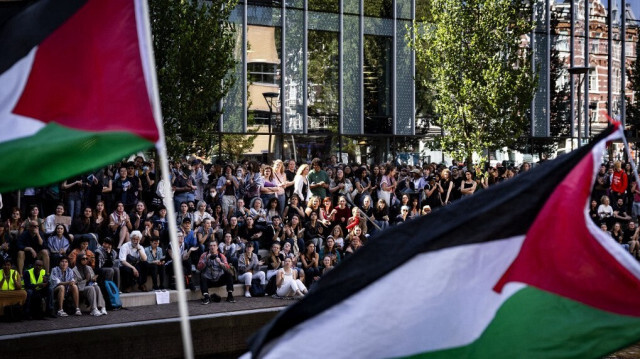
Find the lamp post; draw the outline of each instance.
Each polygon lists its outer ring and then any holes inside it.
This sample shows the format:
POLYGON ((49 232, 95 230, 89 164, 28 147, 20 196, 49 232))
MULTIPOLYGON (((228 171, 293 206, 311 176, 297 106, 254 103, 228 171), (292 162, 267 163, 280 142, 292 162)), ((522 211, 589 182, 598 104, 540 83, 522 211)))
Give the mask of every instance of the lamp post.
POLYGON ((268 132, 268 154, 271 153, 271 144, 272 120, 273 108, 276 107, 279 95, 279 92, 263 92, 263 96, 269 108, 268 132))
MULTIPOLYGON (((579 78, 578 83, 578 113, 577 117, 578 131, 578 147, 581 147, 582 143, 581 116, 582 118, 581 92, 582 82, 585 78, 580 76, 588 73, 594 69, 593 67, 584 66, 580 67, 572 67, 567 70, 572 76, 577 74, 579 78)), ((588 129, 588 116, 585 120, 585 130, 588 129)), ((585 103, 589 103, 587 98, 585 103)))

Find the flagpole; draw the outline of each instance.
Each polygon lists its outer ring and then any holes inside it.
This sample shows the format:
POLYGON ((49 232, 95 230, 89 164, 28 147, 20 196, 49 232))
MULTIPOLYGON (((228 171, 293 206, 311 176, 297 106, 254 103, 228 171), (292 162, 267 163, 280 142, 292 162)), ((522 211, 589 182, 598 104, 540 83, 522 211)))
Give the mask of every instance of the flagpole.
POLYGON ((141 0, 143 11, 142 19, 144 23, 146 39, 144 39, 148 56, 146 60, 149 62, 149 77, 151 81, 150 98, 153 108, 154 119, 159 132, 159 139, 155 146, 159 155, 162 178, 165 183, 163 187, 164 191, 164 199, 166 199, 169 234, 172 251, 172 262, 175 275, 183 346, 183 354, 185 359, 193 359, 193 347, 185 289, 184 275, 183 271, 180 250, 180 246, 177 237, 177 228, 174 202, 169 173, 169 168, 159 95, 153 52, 148 6, 147 0, 141 0))

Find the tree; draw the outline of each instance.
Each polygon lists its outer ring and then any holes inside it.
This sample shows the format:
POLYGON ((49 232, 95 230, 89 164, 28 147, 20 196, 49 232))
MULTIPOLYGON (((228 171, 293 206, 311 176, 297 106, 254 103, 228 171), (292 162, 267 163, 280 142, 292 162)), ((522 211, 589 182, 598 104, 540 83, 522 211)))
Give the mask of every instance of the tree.
POLYGON ((149 2, 153 41, 167 148, 170 156, 180 156, 195 152, 208 153, 218 130, 218 120, 220 112, 216 105, 226 94, 233 83, 232 69, 236 66, 233 56, 235 29, 228 19, 238 0, 189 1, 163 0, 154 0, 149 2))
POLYGON ((430 68, 429 78, 425 78, 422 83, 433 95, 433 107, 436 117, 435 122, 443 128, 445 134, 437 139, 444 150, 456 158, 465 158, 469 164, 474 153, 482 153, 485 149, 499 148, 510 145, 519 139, 529 124, 527 112, 534 92, 536 76, 532 74, 528 49, 521 47, 521 39, 532 31, 531 9, 526 6, 524 1, 502 0, 434 0, 425 11, 424 22, 414 24, 413 31, 416 39, 411 43, 416 53, 417 67, 430 68))

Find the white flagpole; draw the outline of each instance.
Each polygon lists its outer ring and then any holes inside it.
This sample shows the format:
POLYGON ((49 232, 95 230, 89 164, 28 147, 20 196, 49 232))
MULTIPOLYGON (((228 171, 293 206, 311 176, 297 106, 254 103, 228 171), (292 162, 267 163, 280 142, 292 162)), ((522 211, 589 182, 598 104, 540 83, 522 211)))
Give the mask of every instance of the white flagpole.
POLYGON ((185 289, 184 277, 177 236, 177 226, 175 220, 174 202, 169 175, 169 168, 163 124, 155 66, 155 60, 153 54, 153 50, 147 0, 141 0, 143 11, 142 19, 146 30, 146 39, 139 39, 144 40, 148 57, 142 61, 148 61, 149 68, 148 72, 151 83, 151 99, 154 117, 159 133, 159 140, 156 146, 159 156, 162 178, 165 183, 164 188, 164 198, 167 199, 167 213, 169 228, 169 234, 171 246, 174 250, 172 252, 173 266, 176 282, 181 328, 184 358, 189 359, 193 359, 193 347, 185 289))

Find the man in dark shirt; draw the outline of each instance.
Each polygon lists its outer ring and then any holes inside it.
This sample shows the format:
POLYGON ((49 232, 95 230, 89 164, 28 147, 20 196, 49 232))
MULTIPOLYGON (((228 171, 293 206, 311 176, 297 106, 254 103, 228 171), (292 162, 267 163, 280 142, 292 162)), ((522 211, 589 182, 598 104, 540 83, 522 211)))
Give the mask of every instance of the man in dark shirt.
POLYGON ((18 273, 23 273, 25 263, 33 263, 39 258, 43 260, 45 272, 49 275, 49 255, 44 238, 44 233, 41 232, 37 221, 29 221, 28 230, 23 232, 17 239, 17 246, 18 252, 17 257, 18 273))

